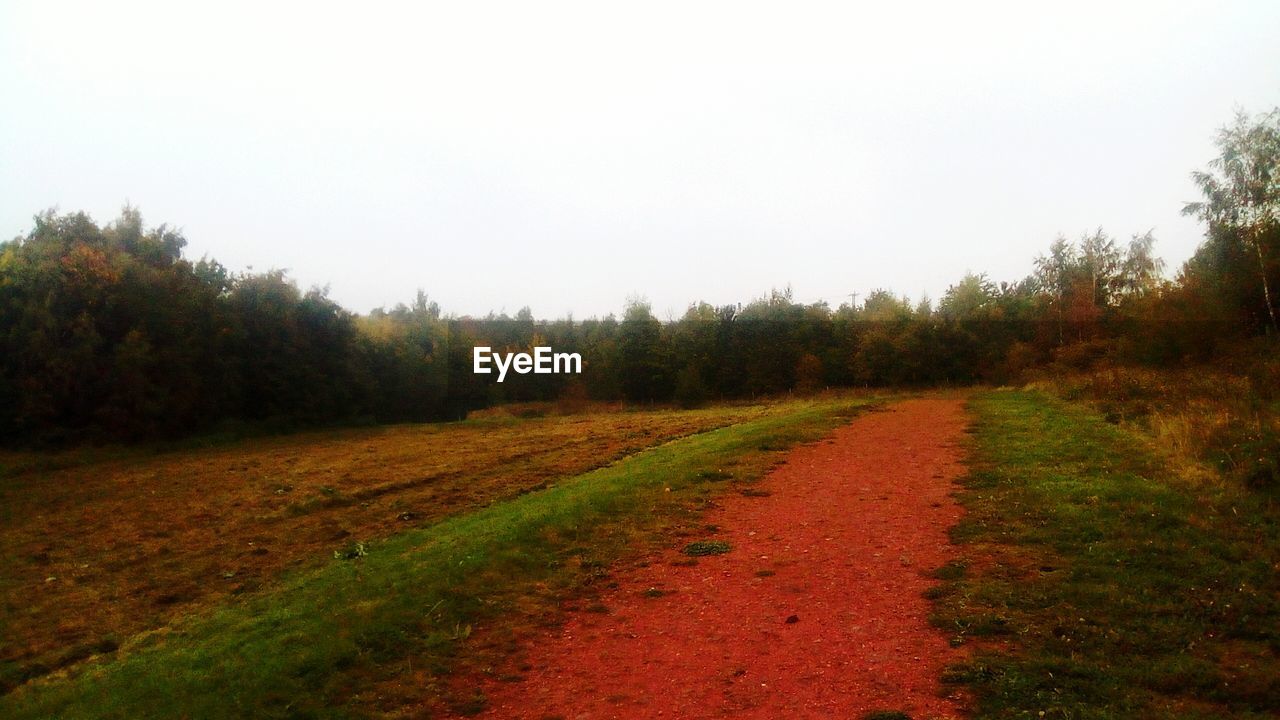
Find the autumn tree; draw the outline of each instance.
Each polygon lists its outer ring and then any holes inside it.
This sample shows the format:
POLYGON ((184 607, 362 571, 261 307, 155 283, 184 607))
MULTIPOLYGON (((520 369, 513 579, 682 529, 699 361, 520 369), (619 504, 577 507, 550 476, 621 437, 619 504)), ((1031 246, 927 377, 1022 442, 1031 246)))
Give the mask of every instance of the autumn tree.
POLYGON ((1221 129, 1215 139, 1220 155, 1211 161, 1207 170, 1193 172, 1192 177, 1205 197, 1202 201, 1186 203, 1183 213, 1201 218, 1207 225, 1207 240, 1193 260, 1192 268, 1216 277, 1225 288, 1253 285, 1257 291, 1237 293, 1246 309, 1259 305, 1271 333, 1279 330, 1273 291, 1280 274, 1276 259, 1280 244, 1280 107, 1256 118, 1242 112, 1238 113, 1233 124, 1221 129), (1252 280, 1246 282, 1245 256, 1251 258, 1252 280))

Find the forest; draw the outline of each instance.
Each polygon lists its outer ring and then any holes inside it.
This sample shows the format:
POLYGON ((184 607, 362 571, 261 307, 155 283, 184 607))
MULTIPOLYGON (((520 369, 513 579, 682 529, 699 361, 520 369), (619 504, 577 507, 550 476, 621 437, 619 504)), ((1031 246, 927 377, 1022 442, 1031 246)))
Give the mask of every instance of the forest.
POLYGON ((139 209, 127 206, 116 220, 100 227, 85 213, 42 212, 26 235, 0 245, 0 442, 14 446, 149 440, 245 428, 262 431, 328 424, 449 420, 503 402, 554 401, 572 406, 594 401, 695 406, 709 402, 853 386, 921 386, 1014 383, 1038 368, 1143 365, 1168 367, 1269 356, 1275 350, 1280 265, 1280 109, 1257 115, 1240 114, 1217 134, 1218 157, 1192 176, 1202 195, 1183 209, 1203 222, 1206 236, 1193 257, 1169 276, 1150 232, 1119 238, 1100 228, 1049 243, 1025 279, 998 282, 979 272, 957 279, 937 302, 910 300, 881 288, 840 307, 796 302, 789 287, 736 306, 693 303, 678 320, 661 321, 644 300, 633 300, 618 317, 538 320, 527 307, 514 315, 452 316, 421 290, 412 302, 360 315, 338 305, 322 287, 303 290, 283 271, 233 272, 213 259, 184 257, 185 238, 170 226, 146 227, 139 209), (541 346, 582 354, 583 375, 523 375, 501 384, 471 372, 471 350, 480 344, 508 353, 541 346))

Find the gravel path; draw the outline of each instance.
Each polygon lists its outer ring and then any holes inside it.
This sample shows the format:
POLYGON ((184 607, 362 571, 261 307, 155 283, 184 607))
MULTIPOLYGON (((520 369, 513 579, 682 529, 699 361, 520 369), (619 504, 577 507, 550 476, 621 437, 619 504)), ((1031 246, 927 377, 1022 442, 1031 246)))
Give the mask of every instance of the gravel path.
POLYGON ((725 494, 705 519, 720 528, 713 537, 731 544, 729 553, 703 557, 693 566, 676 550, 646 566, 614 575, 619 585, 601 598, 609 613, 582 612, 531 645, 523 682, 494 682, 483 689, 490 702, 481 717, 577 720, 583 718, 858 718, 874 710, 902 711, 915 720, 960 717, 958 701, 941 695, 938 679, 944 665, 961 657, 927 621, 931 607, 921 594, 934 583, 927 575, 954 555, 946 533, 962 513, 949 494, 960 473, 965 419, 961 398, 932 397, 908 400, 861 416, 820 442, 797 448, 748 495, 725 494))

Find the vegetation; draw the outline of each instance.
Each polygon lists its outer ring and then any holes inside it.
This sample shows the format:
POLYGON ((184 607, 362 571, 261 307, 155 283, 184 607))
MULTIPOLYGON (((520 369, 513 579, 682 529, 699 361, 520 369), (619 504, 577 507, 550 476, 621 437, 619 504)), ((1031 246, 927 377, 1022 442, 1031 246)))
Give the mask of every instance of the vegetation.
MULTIPOLYGON (((29 684, 0 699, 0 714, 10 718, 271 717, 354 717, 418 706, 424 695, 442 695, 441 677, 455 663, 455 652, 477 622, 504 620, 485 634, 494 637, 556 614, 553 598, 569 589, 589 589, 618 558, 635 557, 674 534, 700 532, 694 512, 730 483, 708 481, 708 474, 726 472, 745 482, 760 476, 790 444, 816 439, 857 411, 858 401, 794 402, 779 412, 668 443, 536 492, 365 545, 366 554, 291 575, 280 588, 184 621, 167 633, 142 636, 123 644, 114 660, 86 665, 67 678, 29 684)), ((454 694, 454 710, 478 710, 484 699, 460 690, 454 694)), ((495 641, 494 653, 508 652, 514 644, 495 641)))
POLYGON ((721 541, 696 541, 686 546, 684 550, 685 554, 696 557, 728 553, 732 549, 728 542, 721 541))
POLYGON ((83 214, 40 214, 30 234, 0 246, 0 408, 0 441, 32 443, 90 439, 142 439, 242 427, 260 430, 317 423, 457 419, 473 409, 499 402, 566 401, 677 402, 690 408, 702 402, 839 386, 1007 382, 1051 360, 1079 368, 1107 361, 1165 366, 1210 359, 1248 338, 1276 333, 1276 290, 1280 282, 1280 109, 1257 117, 1242 116, 1219 134, 1220 156, 1194 177, 1205 197, 1185 209, 1206 222, 1206 241, 1173 281, 1165 281, 1150 232, 1122 244, 1099 228, 1074 242, 1060 237, 1035 262, 1035 272, 1020 281, 995 283, 982 274, 966 274, 935 305, 911 302, 882 289, 841 307, 795 303, 788 289, 743 305, 693 304, 677 322, 661 323, 643 301, 632 302, 620 318, 538 321, 527 308, 514 316, 448 317, 420 291, 413 304, 357 316, 333 303, 322 288, 303 292, 280 271, 235 274, 209 258, 194 262, 182 256, 183 236, 166 226, 147 231, 137 210, 127 207, 117 221, 101 229, 83 214), (544 345, 583 355, 584 376, 528 375, 498 383, 470 372, 470 349, 478 344, 509 352, 544 345))
POLYGON ((1255 326, 1266 323, 1273 332, 1280 331, 1273 294, 1277 277, 1277 244, 1280 240, 1280 107, 1257 121, 1240 112, 1233 125, 1221 129, 1218 139, 1221 156, 1211 162, 1210 170, 1195 172, 1193 177, 1203 192, 1205 201, 1187 204, 1184 211, 1202 218, 1208 225, 1207 240, 1187 269, 1196 280, 1207 281, 1218 287, 1224 306, 1245 311, 1243 316, 1255 326))
POLYGON ((1039 371, 1036 384, 1067 399, 1088 402, 1108 420, 1151 437, 1185 476, 1214 479, 1220 475, 1252 489, 1274 494, 1280 488, 1280 364, 1264 342, 1247 344, 1227 359, 1191 368, 1157 369, 1138 367, 1107 367, 1084 372, 1053 374, 1039 371))
POLYGON ((1274 569, 1280 561, 1280 517, 1272 501, 1232 483, 1197 481, 1183 477, 1147 438, 1110 423, 1090 411, 1037 392, 987 392, 972 402, 978 419, 973 470, 960 497, 968 513, 953 533, 965 556, 938 574, 947 581, 932 593, 939 604, 935 622, 959 644, 974 645, 972 660, 949 670, 947 681, 969 685, 976 692, 978 717, 1111 718, 1272 718, 1280 709, 1280 583, 1274 569))
POLYGON ((833 399, 698 410, 583 414, 594 403, 684 406, 838 387, 1032 383, 1028 390, 979 394, 974 468, 961 497, 969 512, 954 534, 966 557, 939 570, 937 625, 976 652, 946 678, 972 687, 981 717, 1250 718, 1280 714, 1280 520, 1274 503, 1280 484, 1280 111, 1240 116, 1218 135, 1219 156, 1193 177, 1204 197, 1184 208, 1206 224, 1205 242, 1170 281, 1149 232, 1120 241, 1102 229, 1053 241, 1024 279, 997 283, 981 273, 966 273, 934 305, 878 289, 839 308, 795 302, 789 288, 741 305, 692 304, 680 319, 662 323, 640 299, 615 318, 537 320, 530 311, 479 318, 448 315, 422 291, 411 304, 356 315, 317 288, 303 291, 282 271, 234 274, 214 260, 184 258, 185 238, 167 225, 148 229, 134 207, 103 227, 82 213, 38 215, 28 234, 0 245, 0 445, 0 540, 10 551, 0 583, 4 601, 0 715, 26 717, 346 717, 398 711, 427 695, 471 712, 485 701, 443 683, 476 622, 490 623, 490 647, 469 647, 471 659, 508 651, 527 627, 556 615, 555 597, 589 592, 611 564, 678 536, 689 558, 731 551, 723 541, 700 541, 692 513, 716 493, 768 494, 749 486, 788 445, 819 436, 859 403, 833 399), (542 345, 583 356, 584 375, 513 376, 504 383, 470 372, 472 346, 514 353, 542 345), (502 403, 508 410, 453 425, 345 429, 239 444, 233 438, 301 427, 454 420, 502 403), (195 436, 217 444, 194 452, 174 440, 195 436), (85 442, 170 443, 87 448, 85 442))
POLYGON ((285 569, 314 565, 334 556, 353 558, 368 550, 368 542, 536 490, 671 440, 792 410, 788 405, 731 407, 690 411, 608 412, 517 420, 498 416, 451 423, 318 432, 155 454, 139 449, 109 453, 80 449, 49 455, 0 452, 0 543, 9 553, 0 581, 0 615, 6 624, 0 658, 0 691, 103 652, 102 648, 230 598, 267 590, 285 569))

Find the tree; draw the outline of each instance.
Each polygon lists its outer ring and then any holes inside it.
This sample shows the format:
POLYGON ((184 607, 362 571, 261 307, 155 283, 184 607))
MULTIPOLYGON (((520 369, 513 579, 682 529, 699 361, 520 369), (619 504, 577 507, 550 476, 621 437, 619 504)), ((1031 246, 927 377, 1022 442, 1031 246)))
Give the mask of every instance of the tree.
POLYGON ((1073 269, 1078 265, 1078 258, 1075 247, 1063 236, 1058 236, 1050 246, 1048 255, 1039 255, 1035 260, 1035 278, 1042 292, 1046 294, 1057 319, 1057 341, 1060 346, 1064 342, 1065 300, 1071 289, 1073 269))
POLYGON ((1120 289, 1123 258, 1113 239, 1099 227, 1093 234, 1087 234, 1082 237, 1079 244, 1079 260, 1080 272, 1088 280, 1090 301, 1095 308, 1107 308, 1120 289))
POLYGON ((876 289, 869 293, 862 305, 859 319, 870 322, 903 322, 909 320, 912 314, 912 308, 908 299, 898 297, 888 290, 882 289, 876 289))
POLYGON ((1155 239, 1151 230, 1141 235, 1135 234, 1126 249, 1121 268, 1121 293, 1131 297, 1144 297, 1159 285, 1165 266, 1164 261, 1154 255, 1155 239))
POLYGON ((669 399, 673 388, 667 363, 662 324, 652 314, 649 303, 641 299, 632 299, 626 309, 619 330, 618 338, 619 360, 622 391, 627 400, 635 402, 669 399))
POLYGON ((950 320, 966 320, 975 318, 984 313, 993 305, 996 299, 996 287, 984 273, 975 274, 969 271, 957 284, 949 286, 939 305, 939 311, 944 318, 950 320))
POLYGON ((1193 172, 1192 177, 1205 197, 1204 201, 1185 203, 1183 213, 1197 216, 1207 223, 1209 243, 1247 248, 1256 260, 1263 301, 1271 332, 1280 330, 1272 297, 1275 247, 1280 241, 1280 107, 1255 119, 1242 112, 1237 113, 1235 124, 1220 129, 1216 142, 1221 155, 1209 162, 1209 170, 1193 172))

